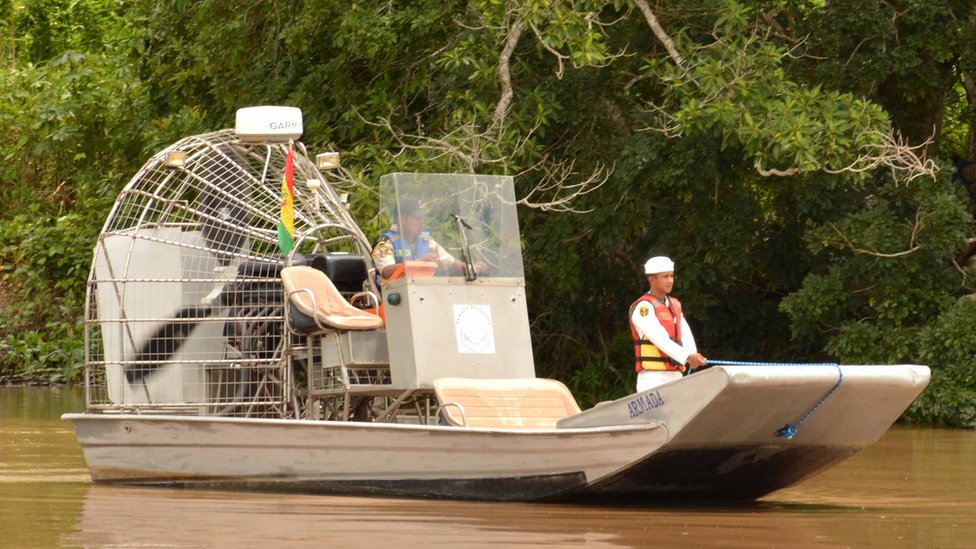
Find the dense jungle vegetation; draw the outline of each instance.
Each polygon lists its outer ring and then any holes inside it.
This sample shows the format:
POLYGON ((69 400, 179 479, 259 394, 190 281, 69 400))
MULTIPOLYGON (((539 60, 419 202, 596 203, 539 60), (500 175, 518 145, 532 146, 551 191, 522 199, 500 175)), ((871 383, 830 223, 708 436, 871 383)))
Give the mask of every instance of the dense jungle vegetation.
POLYGON ((634 381, 626 308, 646 287, 641 266, 650 255, 667 254, 677 261, 677 289, 706 356, 734 360, 923 363, 933 367, 932 384, 905 418, 923 424, 976 427, 976 227, 973 220, 976 172, 965 160, 976 158, 976 5, 972 0, 675 0, 425 0, 367 2, 318 0, 0 0, 0 378, 81 379, 83 304, 92 247, 115 196, 150 154, 183 136, 232 126, 235 109, 262 103, 303 108, 308 148, 344 152, 344 185, 368 234, 375 237, 378 177, 392 171, 457 171, 516 175, 538 372, 567 381, 583 403, 630 392, 634 381))

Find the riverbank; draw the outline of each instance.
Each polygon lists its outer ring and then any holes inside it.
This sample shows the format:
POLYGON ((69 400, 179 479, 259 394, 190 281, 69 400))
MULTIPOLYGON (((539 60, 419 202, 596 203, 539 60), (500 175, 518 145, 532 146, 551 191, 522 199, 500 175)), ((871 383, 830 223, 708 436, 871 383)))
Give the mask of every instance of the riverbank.
POLYGON ((54 379, 52 379, 52 376, 61 374, 58 370, 53 369, 50 371, 45 371, 25 373, 0 373, 0 387, 51 387, 74 386, 83 386, 82 382, 70 382, 54 379))

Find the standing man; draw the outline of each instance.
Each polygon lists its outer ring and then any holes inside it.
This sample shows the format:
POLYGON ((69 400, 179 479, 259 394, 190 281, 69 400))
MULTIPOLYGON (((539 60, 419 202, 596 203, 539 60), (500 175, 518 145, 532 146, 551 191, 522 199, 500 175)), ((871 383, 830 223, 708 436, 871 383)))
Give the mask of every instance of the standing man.
POLYGON ((674 262, 665 256, 656 256, 649 259, 644 266, 650 288, 648 292, 636 300, 630 307, 630 324, 635 348, 638 393, 679 378, 685 373, 705 365, 707 359, 698 352, 692 332, 683 315, 680 302, 675 298, 669 296, 674 284, 674 262))

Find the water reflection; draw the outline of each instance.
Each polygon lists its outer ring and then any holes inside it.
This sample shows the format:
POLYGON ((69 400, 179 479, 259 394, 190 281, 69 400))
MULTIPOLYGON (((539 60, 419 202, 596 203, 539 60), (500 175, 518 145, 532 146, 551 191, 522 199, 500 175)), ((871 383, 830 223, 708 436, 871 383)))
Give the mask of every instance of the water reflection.
POLYGON ((243 546, 259 544, 280 547, 319 544, 330 546, 413 546, 422 545, 480 547, 548 546, 552 547, 643 547, 652 544, 683 547, 720 546, 821 546, 830 536, 805 520, 803 512, 781 512, 763 504, 730 509, 594 507, 567 505, 482 503, 185 491, 95 486, 88 491, 76 533, 66 538, 71 544, 88 547, 139 546, 165 541, 169 546, 243 546))
POLYGON ((58 419, 65 409, 83 409, 84 401, 81 390, 68 388, 0 388, 0 547, 54 547, 60 545, 63 533, 72 531, 80 516, 90 480, 81 450, 75 441, 72 427, 58 419))
POLYGON ((653 506, 654 502, 620 502, 620 506, 480 503, 130 488, 91 485, 82 456, 69 425, 56 419, 62 411, 81 409, 80 394, 0 389, 0 547, 55 546, 94 547, 367 546, 576 547, 584 545, 598 547, 969 547, 976 536, 976 474, 971 470, 976 454, 976 432, 895 428, 874 446, 840 466, 791 489, 780 491, 755 504, 737 507, 687 506, 653 506))
POLYGON ((804 495, 798 490, 781 498, 733 508, 699 507, 594 507, 570 505, 480 503, 165 490, 95 486, 87 492, 77 531, 64 539, 70 544, 88 547, 139 546, 164 543, 169 546, 194 547, 264 545, 283 547, 323 544, 330 546, 415 546, 420 545, 482 547, 544 546, 549 547, 644 547, 655 545, 674 547, 963 547, 972 546, 974 502, 950 511, 938 497, 867 498, 819 487, 813 491, 821 493, 818 503, 790 499, 804 495))

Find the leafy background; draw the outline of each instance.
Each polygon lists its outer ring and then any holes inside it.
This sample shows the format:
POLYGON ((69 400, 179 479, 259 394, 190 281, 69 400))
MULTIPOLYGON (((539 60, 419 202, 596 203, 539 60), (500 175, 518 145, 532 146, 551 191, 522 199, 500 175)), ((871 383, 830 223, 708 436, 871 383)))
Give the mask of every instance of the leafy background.
POLYGON ((650 5, 642 1, 428 0, 372 2, 224 0, 0 0, 0 377, 75 382, 81 377, 84 296, 92 246, 115 196, 149 154, 185 135, 228 127, 238 107, 261 104, 301 106, 310 150, 343 150, 353 208, 370 237, 379 234, 376 191, 379 176, 394 171, 470 171, 513 174, 527 204, 520 210, 538 372, 567 381, 584 405, 628 393, 633 386, 632 351, 625 312, 646 285, 639 268, 648 256, 666 253, 678 262, 677 287, 701 346, 711 358, 784 361, 835 360, 845 363, 924 363, 934 368, 931 386, 905 415, 913 423, 976 427, 976 323, 973 203, 957 175, 958 161, 976 156, 974 132, 976 9, 970 1, 681 1, 650 5), (844 171, 876 150, 879 135, 900 135, 940 168, 934 176, 914 178, 885 166, 844 171), (571 212, 537 206, 566 195, 531 192, 553 179, 576 184, 595 172, 606 181, 573 201, 571 212), (674 43, 671 52, 651 29, 645 6, 674 43))

